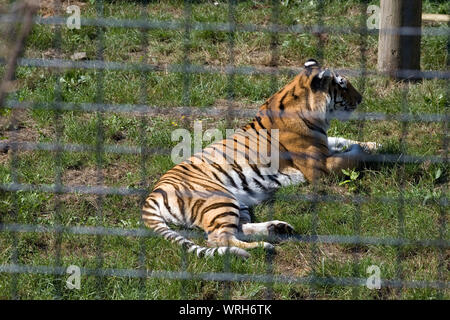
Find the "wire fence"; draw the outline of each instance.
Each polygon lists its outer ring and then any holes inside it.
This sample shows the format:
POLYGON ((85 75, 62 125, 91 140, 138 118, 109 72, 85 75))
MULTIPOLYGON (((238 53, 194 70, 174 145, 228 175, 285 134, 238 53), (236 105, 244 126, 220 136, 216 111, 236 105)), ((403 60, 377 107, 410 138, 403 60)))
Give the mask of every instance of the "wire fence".
MULTIPOLYGON (((97 71, 94 103, 73 103, 62 100, 60 82, 56 82, 54 102, 19 101, 13 97, 0 102, 1 108, 55 110, 56 140, 50 143, 18 142, 13 133, 8 141, 0 143, 0 150, 10 149, 12 183, 0 183, 0 190, 14 195, 19 191, 31 191, 55 194, 55 224, 51 226, 11 223, 0 223, 0 232, 10 232, 13 236, 13 251, 11 263, 0 265, 0 273, 12 273, 11 298, 17 298, 17 274, 35 274, 60 275, 66 274, 66 268, 61 265, 61 243, 63 234, 96 235, 96 268, 81 268, 81 274, 97 276, 99 290, 104 284, 102 278, 111 276, 137 278, 142 279, 141 288, 143 293, 146 278, 235 282, 249 281, 265 283, 268 289, 267 298, 273 297, 273 283, 305 284, 313 287, 323 285, 354 287, 355 295, 359 287, 366 285, 366 278, 357 277, 357 270, 353 270, 355 277, 318 277, 314 269, 318 268, 317 245, 322 243, 391 246, 397 247, 397 280, 381 280, 381 286, 396 288, 401 291, 405 288, 434 288, 442 291, 449 288, 445 256, 450 244, 446 239, 447 201, 446 193, 434 201, 440 206, 439 237, 435 239, 417 240, 405 238, 405 203, 421 203, 423 199, 408 197, 401 192, 398 197, 380 197, 359 195, 347 196, 324 195, 316 193, 282 197, 290 201, 306 201, 312 204, 313 219, 311 235, 292 235, 288 240, 312 244, 310 256, 314 276, 302 277, 275 275, 273 268, 273 256, 267 255, 267 274, 257 275, 232 273, 227 258, 223 273, 193 273, 187 271, 186 257, 183 255, 183 271, 149 271, 145 267, 145 238, 158 236, 146 228, 131 229, 82 226, 63 226, 61 218, 61 195, 67 193, 96 195, 97 218, 102 218, 104 197, 108 195, 139 196, 142 204, 148 194, 147 163, 148 157, 155 154, 169 155, 171 150, 167 148, 150 148, 145 134, 146 116, 165 115, 198 117, 203 116, 222 117, 230 122, 234 117, 244 118, 253 117, 256 110, 237 110, 233 108, 235 75, 271 75, 273 93, 277 87, 277 75, 296 75, 302 68, 288 68, 279 66, 279 34, 359 34, 361 38, 360 68, 337 71, 357 77, 363 90, 368 76, 387 74, 367 69, 367 36, 379 33, 366 27, 368 1, 362 1, 362 16, 360 26, 356 28, 325 26, 322 17, 327 2, 321 0, 317 1, 317 25, 300 25, 286 26, 280 24, 280 1, 271 0, 271 16, 269 25, 236 24, 236 1, 230 0, 228 4, 228 23, 208 23, 194 22, 192 16, 192 1, 184 1, 183 22, 151 20, 143 12, 140 19, 130 20, 121 20, 104 17, 103 1, 95 1, 97 18, 81 18, 81 26, 96 26, 98 41, 96 60, 78 61, 58 59, 16 58, 13 66, 47 68, 56 70, 71 69, 90 69, 97 71), (148 44, 146 30, 160 29, 183 31, 183 63, 166 65, 104 61, 104 31, 108 27, 123 28, 135 28, 141 30, 141 46, 144 57, 148 44), (183 77, 183 106, 171 108, 147 105, 146 82, 142 81, 139 97, 139 104, 104 104, 104 70, 137 71, 144 81, 147 73, 162 71, 169 73, 181 73, 183 77), (225 67, 193 65, 190 60, 191 33, 200 30, 228 33, 229 59, 225 67), (361 205, 368 202, 380 202, 397 204, 399 209, 397 218, 398 228, 397 237, 390 238, 367 237, 361 235, 361 205), (233 54, 234 39, 236 32, 264 32, 271 35, 271 62, 269 67, 236 66, 233 54), (206 108, 193 107, 189 105, 191 90, 191 75, 200 73, 227 74, 227 109, 210 107, 206 108), (55 266, 50 267, 18 264, 18 233, 51 233, 57 235, 55 266), (110 187, 104 185, 103 166, 105 153, 130 154, 140 155, 140 172, 142 188, 110 187), (55 152, 55 183, 37 185, 20 183, 17 174, 18 152, 37 150, 55 152), (412 247, 427 247, 440 249, 439 276, 435 281, 404 280, 402 268, 403 251, 412 247), (103 246, 103 237, 112 235, 126 237, 140 237, 139 269, 113 269, 104 267, 103 246), (317 235, 318 221, 318 203, 354 203, 356 210, 353 225, 354 235, 317 235), (94 145, 67 144, 62 142, 61 113, 70 109, 97 114, 97 135, 94 145), (97 172, 97 186, 67 186, 62 183, 62 168, 61 156, 63 152, 87 152, 95 155, 97 172), (111 145, 105 144, 103 121, 104 114, 113 113, 136 114, 140 116, 140 146, 111 145)), ((448 104, 444 114, 410 114, 404 89, 402 113, 390 114, 370 112, 356 112, 347 120, 359 120, 359 141, 363 141, 363 125, 369 121, 399 121, 402 127, 401 146, 405 152, 406 137, 409 124, 417 122, 441 123, 444 132, 442 144, 443 156, 431 155, 424 156, 410 155, 405 153, 367 155, 365 161, 380 163, 448 163, 447 147, 448 127, 448 104)), ((449 27, 424 27, 420 28, 403 28, 385 31, 404 35, 443 36, 450 40, 449 27)), ((32 23, 55 26, 55 50, 61 51, 61 29, 66 23, 67 17, 57 16, 45 18, 33 15, 32 23)), ((450 79, 450 71, 440 71, 400 70, 399 75, 411 78, 426 79, 450 79)), ((0 23, 15 23, 23 18, 23 14, 9 13, 0 15, 0 23)), ((191 231, 182 231, 183 236, 202 238, 202 234, 191 231)), ((319 41, 317 52, 318 61, 323 57, 324 44, 319 41)), ((13 196, 13 214, 17 215, 17 197, 13 196)), ((62 284, 58 284, 56 297, 62 296, 62 284)), ((5 66, 10 60, 3 56, 0 61, 5 66)), ((59 8, 56 12, 61 12, 61 3, 57 1, 59 8)), ((9 121, 14 122, 14 111, 9 121)), ((229 297, 229 286, 224 295, 229 297)), ((359 259, 355 253, 355 263, 359 259)))

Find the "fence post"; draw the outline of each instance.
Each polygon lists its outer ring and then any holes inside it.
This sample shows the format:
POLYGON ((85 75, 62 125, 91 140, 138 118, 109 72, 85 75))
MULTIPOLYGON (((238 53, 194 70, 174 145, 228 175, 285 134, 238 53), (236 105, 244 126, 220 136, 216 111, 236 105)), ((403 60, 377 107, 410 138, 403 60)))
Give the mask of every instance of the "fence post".
POLYGON ((416 33, 417 28, 421 28, 421 22, 422 0, 381 0, 380 5, 380 28, 378 50, 378 70, 387 73, 393 77, 401 79, 412 78, 415 76, 403 71, 397 72, 400 70, 420 70, 420 45, 421 37, 420 33, 416 33), (411 31, 417 34, 407 35, 403 33, 411 31), (403 27, 402 34, 398 33, 400 27, 403 27))

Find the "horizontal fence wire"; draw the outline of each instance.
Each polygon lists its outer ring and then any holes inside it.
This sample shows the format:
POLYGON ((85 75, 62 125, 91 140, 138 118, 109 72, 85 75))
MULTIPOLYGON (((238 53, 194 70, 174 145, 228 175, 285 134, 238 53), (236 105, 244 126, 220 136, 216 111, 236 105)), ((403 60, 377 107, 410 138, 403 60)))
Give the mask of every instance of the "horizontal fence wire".
MULTIPOLYGON (((227 23, 199 22, 192 21, 190 24, 191 31, 239 32, 255 32, 276 33, 280 34, 315 33, 342 34, 359 34, 364 33, 378 35, 381 30, 358 27, 326 26, 327 25, 305 25, 297 24, 288 26, 275 23, 267 25, 227 23)), ((80 22, 81 26, 109 27, 114 28, 135 28, 147 30, 156 29, 184 31, 186 24, 182 21, 165 21, 134 19, 94 18, 85 18, 81 17, 80 22)), ((448 27, 424 27, 420 28, 414 27, 400 27, 398 28, 385 28, 381 32, 388 34, 410 36, 418 35, 429 36, 444 36, 448 35, 448 27)), ((52 16, 54 17, 35 17, 33 21, 38 24, 51 25, 67 25, 67 17, 52 16)), ((14 23, 17 19, 16 15, 4 14, 0 14, 0 23, 14 23)))
MULTIPOLYGON (((281 240, 297 242, 310 243, 345 244, 357 244, 387 246, 418 247, 427 247, 450 248, 450 242, 445 240, 433 239, 423 239, 419 240, 415 239, 384 238, 364 236, 326 235, 315 235, 311 236, 305 235, 294 235, 284 236, 286 235, 270 236, 266 236, 268 241, 281 240)), ((0 224, 0 231, 27 233, 53 233, 64 232, 69 234, 86 235, 120 236, 127 237, 161 237, 158 234, 148 229, 141 228, 139 229, 130 229, 107 227, 83 226, 54 226, 7 223, 9 224, 0 224)), ((180 230, 177 232, 186 237, 201 239, 205 239, 205 234, 194 230, 180 230)), ((236 233, 244 239, 250 239, 252 238, 242 233, 236 233)))
MULTIPOLYGON (((166 279, 175 280, 190 280, 242 282, 279 283, 309 285, 313 284, 320 285, 345 286, 365 286, 368 280, 364 278, 324 277, 299 277, 283 275, 251 274, 226 273, 208 272, 200 273, 168 271, 160 271, 129 269, 122 269, 104 268, 98 269, 80 268, 81 274, 86 276, 107 277, 146 278, 166 279)), ((62 267, 35 266, 23 265, 8 265, 0 265, 0 272, 5 272, 14 274, 19 273, 34 274, 67 275, 66 268, 62 267)), ((417 280, 393 280, 381 279, 381 286, 385 287, 418 289, 421 288, 428 288, 445 289, 450 287, 449 282, 417 280)))
MULTIPOLYGON (((46 143, 40 142, 36 143, 30 142, 0 142, 0 150, 7 150, 10 148, 14 148, 18 151, 34 151, 38 150, 43 151, 49 151, 84 152, 91 152, 95 149, 95 145, 68 144, 46 143)), ((425 163, 447 163, 448 159, 438 156, 405 155, 403 154, 365 154, 360 157, 361 161, 369 163, 409 163, 414 164, 425 163)), ((104 145, 103 151, 107 153, 124 154, 139 154, 146 153, 154 155, 170 155, 173 150, 166 148, 144 148, 136 146, 104 145)), ((281 152, 280 159, 289 158, 290 153, 285 156, 281 152)))
MULTIPOLYGON (((150 190, 137 188, 121 187, 93 186, 78 185, 80 186, 54 185, 40 185, 11 183, 9 184, 0 184, 0 189, 4 191, 11 192, 23 191, 28 192, 64 193, 85 194, 131 196, 138 195, 147 194, 150 190)), ((362 203, 379 202, 394 203, 398 201, 398 198, 394 197, 371 196, 353 195, 355 196, 323 195, 298 195, 276 195, 281 200, 301 201, 310 202, 350 203, 362 203)), ((429 202, 432 203, 433 201, 442 206, 448 206, 448 199, 445 197, 434 197, 426 196, 422 198, 416 196, 406 198, 410 203, 417 204, 429 202)))
MULTIPOLYGON (((131 229, 97 226, 65 226, 57 223, 51 226, 34 224, 0 223, 0 232, 73 234, 98 236, 97 269, 81 268, 81 274, 99 277, 117 277, 236 282, 284 283, 291 284, 345 286, 355 287, 366 285, 367 279, 355 277, 300 277, 270 274, 239 274, 228 272, 211 272, 201 273, 132 269, 114 269, 103 266, 101 236, 140 237, 154 237, 159 236, 151 230, 142 228, 131 229)), ((102 216, 102 197, 109 195, 134 196, 144 197, 149 190, 142 188, 114 187, 102 185, 101 168, 102 156, 106 153, 135 154, 143 157, 153 155, 170 155, 170 148, 148 148, 143 141, 141 146, 105 145, 100 131, 95 145, 61 143, 59 135, 57 143, 50 143, 7 140, 0 142, 0 150, 14 149, 14 160, 18 151, 30 151, 71 152, 86 152, 96 154, 100 185, 92 186, 81 185, 77 186, 63 185, 57 177, 54 185, 36 185, 19 183, 15 172, 13 182, 0 184, 0 190, 6 192, 42 192, 56 194, 68 193, 97 195, 99 203, 98 216, 102 216)), ((134 28, 142 31, 158 29, 186 32, 185 36, 191 32, 200 31, 226 32, 230 34, 238 32, 262 32, 272 34, 328 34, 349 35, 358 34, 364 37, 381 33, 376 29, 368 29, 362 26, 356 27, 328 26, 321 23, 314 25, 281 25, 273 22, 267 25, 247 24, 236 24, 232 19, 227 23, 211 23, 191 21, 164 21, 145 19, 116 19, 102 17, 103 1, 97 3, 98 16, 94 18, 81 18, 81 26, 99 27, 101 36, 105 28, 134 28)), ((188 55, 189 44, 185 44, 185 61, 181 64, 160 65, 156 64, 103 61, 103 37, 95 60, 77 61, 61 59, 19 58, 16 66, 58 69, 78 69, 107 71, 160 72, 191 74, 224 74, 231 78, 235 75, 268 75, 273 76, 298 74, 303 68, 283 67, 237 66, 232 63, 222 66, 212 66, 196 65, 189 62, 188 55)), ((38 109, 64 111, 94 112, 99 114, 112 112, 136 114, 140 116, 170 115, 174 116, 246 118, 254 117, 257 108, 238 110, 230 108, 180 106, 172 108, 146 105, 144 99, 138 104, 116 104, 102 103, 102 74, 98 79, 95 103, 74 103, 57 100, 52 102, 19 101, 12 98, 6 100, 2 108, 19 109, 38 109)), ((446 250, 450 247, 450 242, 442 237, 434 239, 383 238, 358 235, 292 235, 276 239, 305 243, 315 243, 411 247, 428 247, 446 250)), ((432 203, 439 206, 445 212, 448 205, 446 196, 432 197, 393 197, 354 195, 349 196, 310 194, 300 195, 277 195, 277 199, 318 203, 347 203, 360 204, 374 202, 400 204, 403 209, 404 203, 415 204, 432 203)), ((341 120, 443 123, 446 128, 450 114, 413 114, 405 112, 394 114, 371 112, 355 112, 350 117, 335 113, 332 118, 341 120)), ((448 163, 447 153, 443 156, 428 155, 386 154, 366 155, 363 160, 367 162, 384 163, 448 163)), ((67 268, 58 265, 49 266, 21 265, 13 258, 13 263, 0 265, 0 273, 64 275, 67 268)), ((422 288, 449 289, 450 283, 442 280, 430 281, 397 279, 391 280, 381 279, 381 286, 396 288, 422 288)), ((392 29, 382 29, 382 33, 412 36, 450 36, 449 27, 404 27, 392 29)), ((397 70, 396 75, 403 78, 450 80, 450 70, 397 70)), ((386 72, 364 69, 336 69, 337 72, 356 77, 389 76, 386 72)), ((54 16, 45 18, 36 16, 33 21, 37 24, 59 26, 66 25, 67 17, 54 16)), ((18 15, 0 14, 0 24, 18 22, 18 15)), ((182 230, 180 234, 187 237, 205 239, 204 233, 182 230)), ((186 79, 184 94, 189 95, 189 78, 186 79)), ((0 65, 6 64, 6 57, 0 57, 0 65)), ((101 115, 97 128, 101 130, 101 115)), ((276 54, 276 46, 271 50, 276 54)))
MULTIPOLYGON (((56 103, 51 102, 19 101, 10 99, 5 102, 5 107, 12 109, 25 109, 52 110, 57 109, 63 111, 96 112, 126 113, 142 115, 179 116, 212 117, 223 117, 225 114, 224 108, 211 106, 199 107, 171 107, 153 106, 141 104, 117 104, 97 103, 79 102, 81 103, 61 102, 56 103)), ((424 114, 396 113, 390 114, 378 112, 358 112, 356 111, 349 115, 338 111, 336 111, 329 116, 330 121, 334 119, 343 121, 356 120, 381 121, 422 122, 435 122, 448 121, 450 118, 450 114, 424 114)), ((250 118, 254 117, 258 109, 256 108, 248 108, 239 110, 233 109, 226 109, 226 114, 233 118, 250 118)), ((283 117, 296 116, 294 114, 284 110, 283 117)), ((305 113, 314 116, 314 112, 305 113)), ((276 112, 271 113, 276 114, 276 112)))
MULTIPOLYGON (((176 64, 170 64, 164 65, 141 63, 134 63, 94 60, 77 61, 54 58, 53 59, 39 58, 22 58, 18 60, 18 66, 25 67, 55 68, 60 69, 78 69, 97 70, 147 72, 181 73, 198 74, 228 74, 251 75, 285 75, 292 76, 298 74, 303 68, 287 67, 272 67, 250 66, 208 66, 189 64, 190 65, 176 64)), ((396 75, 403 78, 420 79, 450 79, 450 71, 425 71, 404 69, 396 70, 396 75)), ((336 72, 351 76, 361 76, 362 70, 335 68, 336 72)), ((384 72, 372 70, 367 70, 364 74, 369 75, 389 76, 389 72, 384 72)), ((0 63, 4 64, 6 60, 0 56, 0 63)))

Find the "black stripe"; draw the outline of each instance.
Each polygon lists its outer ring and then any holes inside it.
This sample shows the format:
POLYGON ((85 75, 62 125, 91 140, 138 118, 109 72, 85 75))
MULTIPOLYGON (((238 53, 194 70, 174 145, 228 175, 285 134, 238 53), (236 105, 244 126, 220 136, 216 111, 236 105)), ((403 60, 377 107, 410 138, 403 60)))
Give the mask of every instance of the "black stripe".
POLYGON ((191 219, 192 223, 195 223, 197 215, 198 215, 200 207, 207 201, 203 199, 198 199, 198 201, 197 199, 191 209, 191 219))
POLYGON ((271 124, 272 124, 274 123, 273 118, 272 111, 269 107, 267 110, 267 116, 271 124))
MULTIPOLYGON (((223 190, 227 191, 227 189, 210 179, 207 180, 198 178, 198 176, 192 175, 189 174, 184 171, 181 170, 176 167, 170 170, 173 171, 178 172, 184 174, 189 177, 199 180, 206 181, 212 184, 213 184, 223 190)), ((207 189, 214 188, 211 186, 206 185, 194 180, 192 182, 206 188, 207 189)), ((178 183, 180 183, 179 181, 178 183)))
MULTIPOLYGON (((247 159, 247 154, 244 152, 242 152, 234 148, 234 146, 230 148, 228 144, 226 143, 224 144, 226 148, 231 149, 229 150, 233 151, 233 153, 235 152, 244 156, 244 159, 247 159)), ((236 154, 233 154, 233 160, 235 155, 236 154)))
POLYGON ((239 218, 239 214, 238 214, 234 212, 229 211, 217 215, 212 219, 208 227, 208 228, 212 227, 216 220, 227 216, 233 216, 237 218, 239 218))
POLYGON ((255 119, 258 123, 261 128, 266 129, 263 125, 261 121, 261 117, 257 116, 256 115, 255 119))
POLYGON ((282 173, 279 169, 278 172, 278 173, 287 177, 290 179, 291 179, 289 175, 287 174, 282 173))
MULTIPOLYGON (((261 128, 266 130, 266 132, 267 136, 271 139, 272 138, 271 135, 270 131, 266 128, 264 126, 261 121, 261 118, 259 116, 255 117, 255 118, 258 123, 258 124, 261 128)), ((259 136, 259 132, 257 130, 257 132, 259 136)))
POLYGON ((179 168, 180 167, 188 171, 191 171, 183 164, 179 164, 179 168))
POLYGON ((179 177, 174 177, 170 175, 166 175, 162 181, 164 181, 164 183, 168 183, 167 182, 171 184, 179 184, 180 182, 181 181, 176 179, 179 177))
MULTIPOLYGON (((236 137, 232 139, 234 140, 233 141, 238 144, 244 146, 245 150, 244 154, 244 158, 249 162, 249 154, 251 150, 250 151, 249 146, 244 143, 242 143, 239 141, 238 141, 236 137)), ((243 153, 239 151, 238 151, 237 147, 235 150, 241 154, 243 153)), ((246 141, 248 137, 246 136, 244 136, 246 139, 246 141)))
POLYGON ((287 91, 286 91, 280 99, 279 106, 280 109, 283 110, 284 110, 284 106, 283 101, 286 97, 290 91, 291 90, 287 91))
POLYGON ((253 164, 249 164, 250 167, 258 176, 259 177, 264 180, 264 178, 261 173, 258 167, 256 166, 258 165, 253 164))
POLYGON ((223 224, 218 224, 213 227, 212 230, 207 233, 211 233, 217 229, 222 228, 228 228, 226 227, 231 228, 238 229, 238 225, 231 223, 221 223, 223 224))
POLYGON ((203 171, 196 165, 192 163, 189 163, 189 165, 191 168, 189 168, 185 165, 183 164, 179 164, 179 168, 180 167, 184 169, 189 172, 194 171, 190 169, 193 168, 194 169, 200 173, 200 174, 205 175, 204 171, 203 171))
POLYGON ((167 193, 163 190, 159 188, 153 191, 153 192, 161 194, 163 198, 164 204, 164 205, 169 212, 173 217, 177 218, 172 212, 168 202, 168 198, 167 193))
POLYGON ((170 231, 168 227, 164 225, 159 225, 153 229, 156 232, 162 235, 161 233, 165 232, 166 231, 170 231))
POLYGON ((307 110, 312 110, 311 107, 309 100, 309 90, 305 90, 305 106, 307 110))
MULTIPOLYGON (((175 178, 181 178, 173 173, 173 172, 177 172, 177 173, 185 175, 189 177, 196 178, 198 177, 195 175, 191 175, 189 172, 189 170, 181 169, 176 166, 177 167, 172 168, 168 173, 169 174, 174 174, 175 178)), ((174 178, 173 176, 172 178, 174 178)), ((178 182, 179 184, 179 181, 178 182)))
POLYGON ((233 203, 229 202, 218 202, 220 203, 215 203, 208 206, 203 209, 200 213, 200 221, 203 221, 203 218, 204 214, 211 210, 218 209, 218 208, 231 207, 236 209, 239 210, 239 207, 233 203))
POLYGON ((159 211, 152 205, 154 204, 152 204, 147 201, 146 201, 144 205, 143 210, 150 209, 155 211, 159 211))
POLYGON ((211 171, 211 172, 215 179, 219 181, 223 184, 223 182, 217 175, 214 171, 211 171))
MULTIPOLYGON (((238 145, 239 144, 243 146, 247 149, 249 149, 249 146, 244 143, 244 144, 241 142, 235 137, 233 139, 234 143, 235 141, 238 145)), ((246 136, 243 137, 247 138, 246 136)))
POLYGON ((262 189, 266 191, 267 189, 258 179, 254 178, 252 179, 254 183, 255 183, 262 189))
POLYGON ((198 166, 194 164, 190 164, 192 168, 193 168, 197 171, 204 175, 205 175, 204 170, 201 170, 198 166))
POLYGON ((213 163, 210 164, 217 170, 224 174, 229 180, 234 187, 237 188, 237 186, 235 182, 230 175, 217 164, 213 163))
POLYGON ((321 133, 326 136, 327 135, 323 128, 320 127, 314 124, 308 120, 302 115, 303 116, 300 116, 301 119, 310 130, 317 131, 321 133))
POLYGON ((148 198, 148 200, 152 201, 157 207, 160 211, 160 207, 159 204, 156 200, 152 198, 148 198))
POLYGON ((226 207, 231 207, 236 209, 239 210, 239 206, 231 202, 220 202, 218 203, 214 203, 206 207, 202 210, 202 214, 206 213, 206 211, 208 211, 219 208, 226 207))
MULTIPOLYGON (((255 135, 251 134, 251 133, 248 129, 246 132, 245 130, 245 135, 241 135, 240 136, 245 138, 245 141, 248 141, 249 145, 254 143, 258 147, 259 136, 260 134, 255 129, 255 135)), ((257 150, 254 150, 249 147, 251 146, 245 145, 246 151, 247 149, 249 153, 252 152, 258 155, 257 150)), ((234 140, 235 141, 242 145, 243 145, 241 142, 234 140)), ((270 138, 270 134, 268 133, 269 138, 270 138)))
POLYGON ((242 186, 244 190, 245 191, 252 195, 254 194, 254 191, 253 191, 249 188, 247 180, 245 176, 242 172, 242 168, 235 162, 232 166, 235 170, 239 177, 242 183, 242 186))
POLYGON ((284 122, 283 117, 285 116, 283 116, 285 108, 284 101, 288 94, 292 96, 294 96, 294 91, 295 87, 287 92, 286 93, 281 99, 280 102, 279 107, 281 111, 280 110, 279 118, 280 118, 282 122, 284 122))
POLYGON ((189 181, 185 180, 180 182, 182 183, 181 184, 186 186, 188 187, 185 189, 193 190, 191 191, 195 190, 194 186, 192 186, 192 185, 189 181))
POLYGON ((185 203, 183 199, 184 197, 181 193, 179 188, 177 185, 173 184, 172 186, 175 190, 175 194, 177 198, 177 201, 179 209, 184 221, 186 222, 185 209, 185 203))
POLYGON ((276 179, 274 175, 267 175, 267 176, 270 180, 274 182, 278 185, 281 186, 281 183, 276 179))

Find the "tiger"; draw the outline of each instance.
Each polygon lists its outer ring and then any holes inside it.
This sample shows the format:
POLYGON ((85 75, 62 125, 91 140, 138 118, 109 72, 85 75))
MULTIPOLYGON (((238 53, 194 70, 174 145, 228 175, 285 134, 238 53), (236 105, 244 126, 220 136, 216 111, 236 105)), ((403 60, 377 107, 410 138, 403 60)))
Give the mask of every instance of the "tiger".
POLYGON ((360 142, 337 137, 328 137, 327 133, 333 113, 348 115, 362 102, 362 96, 346 78, 327 68, 322 68, 315 59, 309 59, 296 77, 262 104, 253 120, 222 141, 215 142, 176 165, 162 176, 146 199, 142 209, 142 219, 145 225, 157 234, 172 242, 179 244, 189 252, 194 253, 199 257, 209 257, 228 253, 245 258, 251 257, 247 250, 259 247, 273 251, 275 246, 261 237, 274 235, 285 236, 295 234, 294 227, 287 222, 276 220, 256 223, 251 221, 251 207, 270 198, 278 188, 296 184, 313 183, 325 175, 345 169, 355 168, 361 164, 363 155, 376 149, 378 144, 371 142, 360 142), (171 224, 204 230, 207 236, 207 246, 200 246, 170 227, 171 224), (275 152, 267 152, 259 160, 258 153, 263 149, 262 140, 271 146, 277 144, 278 158, 272 156, 275 152), (241 155, 240 161, 227 158, 230 153, 241 155), (253 236, 259 237, 258 241, 246 242, 253 236), (273 167, 272 162, 279 162, 273 167))

